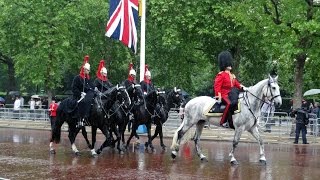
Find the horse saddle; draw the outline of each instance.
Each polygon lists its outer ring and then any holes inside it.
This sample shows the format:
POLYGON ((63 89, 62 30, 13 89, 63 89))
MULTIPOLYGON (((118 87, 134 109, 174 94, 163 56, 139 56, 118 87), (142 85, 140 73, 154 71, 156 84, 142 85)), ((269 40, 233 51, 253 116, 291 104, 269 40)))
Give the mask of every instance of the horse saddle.
MULTIPOLYGON (((216 103, 212 105, 214 106, 209 106, 210 108, 206 111, 205 115, 207 116, 216 117, 220 117, 222 116, 224 111, 226 107, 224 103, 217 103, 216 101, 216 103)), ((233 114, 239 113, 240 111, 240 103, 239 101, 235 107, 233 107, 231 106, 229 110, 233 114)))

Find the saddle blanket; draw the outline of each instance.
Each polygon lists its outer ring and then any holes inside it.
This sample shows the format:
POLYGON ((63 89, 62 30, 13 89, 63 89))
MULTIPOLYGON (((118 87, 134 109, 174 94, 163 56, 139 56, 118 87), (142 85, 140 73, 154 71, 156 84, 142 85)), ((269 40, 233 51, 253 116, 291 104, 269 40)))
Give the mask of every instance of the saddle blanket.
MULTIPOLYGON (((205 109, 204 107, 204 112, 202 113, 206 116, 215 117, 220 117, 222 116, 225 109, 225 105, 223 104, 219 104, 215 102, 210 102, 208 106, 205 109)), ((238 105, 236 112, 235 110, 233 114, 239 113, 240 111, 240 102, 238 102, 237 107, 238 105)))

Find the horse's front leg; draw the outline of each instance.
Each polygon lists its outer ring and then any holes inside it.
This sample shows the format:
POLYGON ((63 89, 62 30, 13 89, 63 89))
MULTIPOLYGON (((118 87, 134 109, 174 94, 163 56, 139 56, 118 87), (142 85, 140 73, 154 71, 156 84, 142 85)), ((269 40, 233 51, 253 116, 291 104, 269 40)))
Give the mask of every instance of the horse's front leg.
POLYGON ((151 140, 151 122, 150 121, 146 124, 148 136, 148 141, 149 142, 145 143, 145 147, 147 150, 148 146, 149 146, 153 152, 154 148, 154 147, 151 140))
POLYGON ((166 147, 163 142, 163 132, 162 123, 160 123, 159 132, 160 144, 164 151, 166 148, 166 147))
POLYGON ((238 128, 237 129, 236 127, 233 141, 233 145, 231 150, 229 154, 229 156, 231 159, 230 158, 230 163, 233 165, 237 165, 239 164, 237 160, 236 160, 234 156, 234 152, 238 144, 243 131, 243 129, 244 127, 241 128, 241 127, 238 128))
POLYGON ((264 149, 264 143, 262 139, 258 130, 257 126, 253 126, 255 127, 252 127, 249 131, 250 134, 258 141, 260 149, 260 158, 259 160, 261 164, 266 165, 266 161, 264 149))
MULTIPOLYGON (((96 126, 92 126, 91 128, 92 134, 92 143, 91 147, 89 147, 91 150, 91 154, 93 157, 97 157, 98 155, 95 150, 96 136, 97 128, 96 126)), ((88 143, 87 141, 88 145, 91 145, 88 143)))
POLYGON ((105 140, 97 151, 98 154, 100 154, 104 148, 111 144, 112 139, 111 137, 112 135, 110 130, 109 132, 109 128, 105 126, 101 127, 103 128, 99 128, 104 135, 105 136, 105 140))
POLYGON ((68 135, 71 145, 71 147, 73 151, 75 154, 75 155, 79 156, 80 154, 80 153, 75 144, 75 141, 76 137, 80 130, 80 128, 72 127, 70 128, 69 126, 69 135, 68 135))
POLYGON ((139 126, 135 123, 133 123, 132 126, 132 130, 130 135, 127 141, 125 148, 127 149, 129 146, 130 142, 132 138, 132 137, 136 135, 136 131, 138 127, 139 126))

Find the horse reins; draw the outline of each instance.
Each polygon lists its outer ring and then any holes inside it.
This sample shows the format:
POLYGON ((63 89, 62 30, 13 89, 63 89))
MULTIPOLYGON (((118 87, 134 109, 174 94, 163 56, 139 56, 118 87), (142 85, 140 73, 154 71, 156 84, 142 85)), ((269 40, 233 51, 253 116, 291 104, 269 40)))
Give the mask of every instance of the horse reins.
MULTIPOLYGON (((251 108, 248 96, 248 92, 250 94, 257 99, 263 102, 264 103, 268 104, 270 107, 274 106, 272 102, 275 98, 279 97, 280 95, 273 96, 270 85, 270 81, 268 84, 267 94, 270 89, 270 93, 272 97, 271 100, 268 99, 270 102, 265 101, 265 100, 258 97, 254 94, 249 91, 246 91, 244 96, 243 96, 245 103, 247 106, 250 112, 250 113, 254 116, 255 120, 254 126, 257 122, 257 118, 254 114, 254 113, 251 108)), ((271 112, 271 109, 270 110, 271 112)))

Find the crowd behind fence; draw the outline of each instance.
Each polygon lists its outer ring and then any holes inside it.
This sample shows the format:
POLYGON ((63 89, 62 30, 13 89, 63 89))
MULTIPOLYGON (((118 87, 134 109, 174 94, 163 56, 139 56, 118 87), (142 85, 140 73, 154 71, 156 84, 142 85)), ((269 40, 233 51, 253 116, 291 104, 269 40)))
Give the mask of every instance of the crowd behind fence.
MULTIPOLYGON (((295 132, 295 118, 289 116, 289 114, 285 112, 274 112, 273 116, 268 117, 265 121, 261 115, 258 119, 258 123, 261 131, 266 131, 266 125, 271 125, 271 133, 276 136, 283 137, 294 136, 295 132)), ((12 108, 0 108, 0 120, 30 120, 45 121, 49 121, 49 114, 48 109, 36 109, 32 110, 28 109, 23 109, 16 111, 12 108)), ((309 113, 309 123, 307 128, 308 136, 320 136, 320 118, 316 118, 316 115, 309 113)), ((181 122, 181 118, 176 111, 170 111, 168 120, 164 125, 166 126, 165 129, 174 129, 178 128, 181 122)))
POLYGON ((0 119, 13 120, 33 120, 48 121, 49 119, 48 109, 35 109, 33 110, 29 109, 25 109, 15 110, 12 108, 0 108, 0 119))

